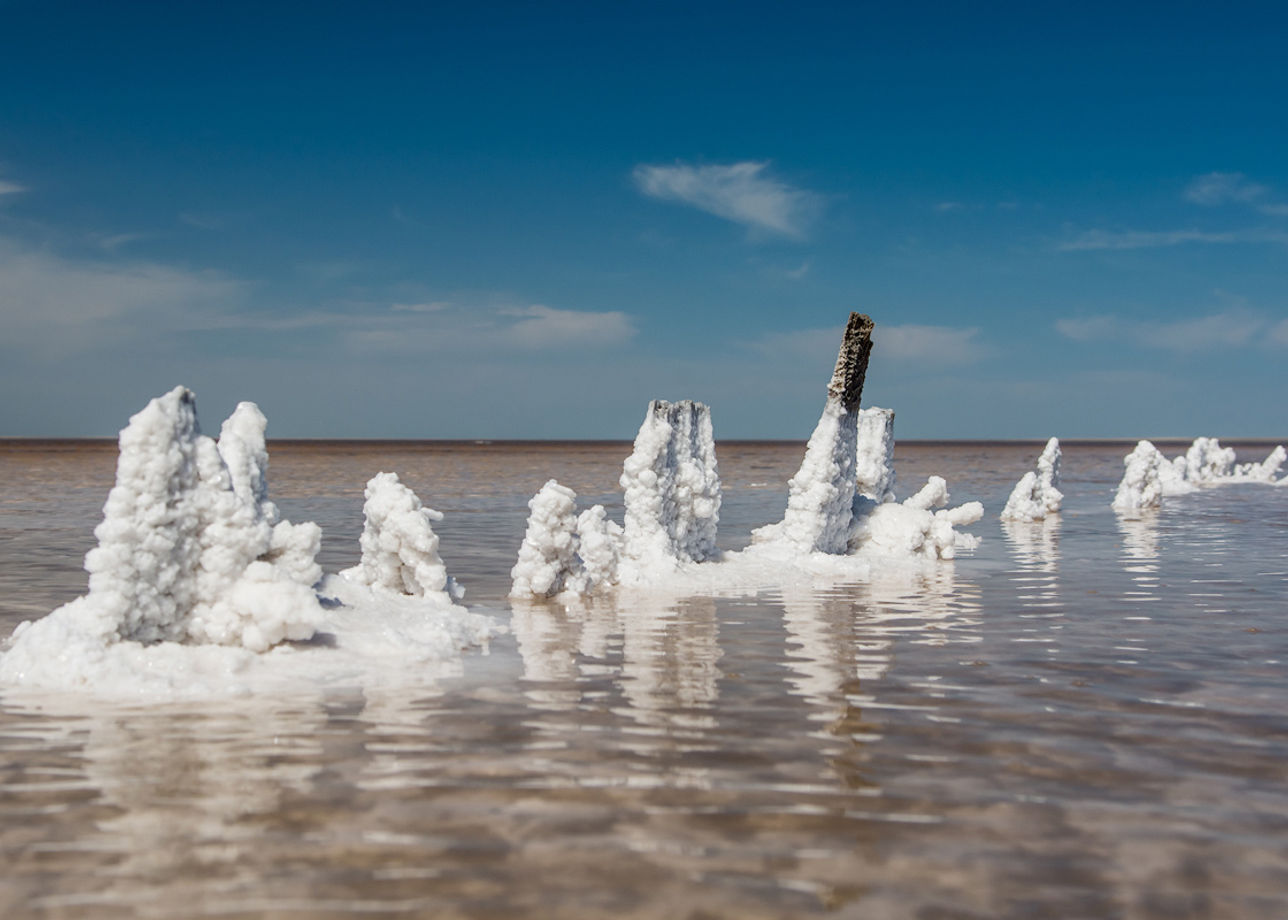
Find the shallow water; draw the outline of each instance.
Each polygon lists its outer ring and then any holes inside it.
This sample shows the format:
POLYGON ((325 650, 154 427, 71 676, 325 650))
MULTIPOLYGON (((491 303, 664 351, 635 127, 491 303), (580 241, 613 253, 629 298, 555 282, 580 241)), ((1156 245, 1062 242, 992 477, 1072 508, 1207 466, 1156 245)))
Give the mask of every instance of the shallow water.
MULTIPOLYGON (((0 917, 346 916, 533 917, 1193 918, 1288 917, 1288 488, 1229 486, 1171 499, 1154 519, 1122 523, 1107 508, 1129 444, 1064 445, 1065 512, 1057 523, 1002 527, 995 515, 1042 445, 900 444, 896 453, 901 495, 935 472, 947 477, 955 499, 985 502, 981 549, 911 577, 876 568, 867 584, 567 609, 505 600, 529 496, 551 475, 614 512, 624 444, 273 443, 270 490, 287 518, 321 523, 327 571, 356 562, 364 481, 389 468, 447 517, 436 529, 449 570, 467 586, 467 602, 510 623, 511 633, 466 658, 465 677, 407 693, 336 687, 330 694, 213 703, 113 707, 76 697, 0 698, 0 917)), ((116 445, 0 441, 0 633, 85 591, 81 561, 112 480, 116 445)), ((722 546, 740 548, 751 528, 779 517, 801 444, 721 444, 722 546)), ((1240 447, 1240 459, 1261 459, 1269 445, 1240 447)))

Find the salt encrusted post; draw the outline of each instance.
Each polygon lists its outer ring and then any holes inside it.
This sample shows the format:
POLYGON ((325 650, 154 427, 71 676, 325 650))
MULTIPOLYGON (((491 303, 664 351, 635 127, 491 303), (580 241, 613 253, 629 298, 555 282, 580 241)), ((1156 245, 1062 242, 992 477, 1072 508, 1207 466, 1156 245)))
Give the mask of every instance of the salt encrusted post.
POLYGON ((873 322, 866 314, 850 313, 832 377, 828 385, 824 410, 808 443, 801 467, 789 482, 788 505, 782 522, 757 530, 752 541, 785 543, 805 552, 843 553, 847 551, 851 525, 854 519, 859 405, 872 345, 873 322))
POLYGON ((872 347, 871 334, 875 324, 869 316, 853 311, 849 317, 833 375, 828 387, 828 395, 839 400, 846 413, 858 409, 872 347))

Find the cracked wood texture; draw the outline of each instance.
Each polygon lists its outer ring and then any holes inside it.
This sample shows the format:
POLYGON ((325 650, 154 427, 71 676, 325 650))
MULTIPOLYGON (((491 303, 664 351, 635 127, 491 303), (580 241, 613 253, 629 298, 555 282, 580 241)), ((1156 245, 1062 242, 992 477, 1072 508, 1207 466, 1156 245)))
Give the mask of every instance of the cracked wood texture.
POLYGON ((849 317, 833 375, 828 387, 829 397, 839 399, 847 412, 858 409, 872 345, 871 336, 874 324, 870 317, 853 311, 849 317))

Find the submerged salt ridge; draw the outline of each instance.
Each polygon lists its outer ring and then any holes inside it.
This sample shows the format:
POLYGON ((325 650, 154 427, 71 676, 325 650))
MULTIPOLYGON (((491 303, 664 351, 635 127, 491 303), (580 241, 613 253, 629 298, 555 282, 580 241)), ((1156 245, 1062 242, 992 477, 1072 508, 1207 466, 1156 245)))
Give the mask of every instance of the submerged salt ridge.
POLYGON ((1113 509, 1121 514, 1132 515, 1159 509, 1165 496, 1186 494, 1204 487, 1246 483, 1281 485, 1288 483, 1288 476, 1279 479, 1280 469, 1288 458, 1288 453, 1282 445, 1276 446, 1262 462, 1238 463, 1236 453, 1232 448, 1222 447, 1216 438, 1198 437, 1184 454, 1169 460, 1148 440, 1142 440, 1124 459, 1125 472, 1112 502, 1113 509))
POLYGON ((87 554, 88 593, 35 622, 20 623, 0 660, 0 683, 52 689, 86 689, 107 696, 199 696, 244 692, 265 676, 292 674, 289 658, 320 679, 337 671, 365 679, 364 670, 407 663, 453 670, 464 646, 484 642, 497 629, 489 619, 455 605, 429 522, 435 516, 390 473, 374 478, 368 488, 362 562, 343 577, 324 580, 316 559, 322 533, 316 524, 284 522, 267 494, 266 419, 253 403, 242 403, 222 427, 218 442, 201 434, 192 392, 180 387, 150 402, 121 433, 117 477, 95 535, 99 544, 87 554), (307 640, 325 631, 332 641, 305 648, 283 644, 307 640))

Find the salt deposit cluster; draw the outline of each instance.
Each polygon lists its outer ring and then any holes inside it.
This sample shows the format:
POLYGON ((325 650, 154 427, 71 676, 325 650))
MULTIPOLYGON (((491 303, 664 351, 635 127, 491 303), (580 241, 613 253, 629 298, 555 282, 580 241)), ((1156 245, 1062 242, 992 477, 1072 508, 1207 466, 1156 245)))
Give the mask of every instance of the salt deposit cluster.
POLYGON ((1232 448, 1222 447, 1216 438, 1201 437, 1196 439, 1185 453, 1168 460, 1149 440, 1142 440, 1124 460, 1125 471, 1112 503, 1113 510, 1128 516, 1159 509, 1165 496, 1186 494, 1205 487, 1246 483, 1281 485, 1288 483, 1288 476, 1279 479, 1280 471, 1288 457, 1283 445, 1276 446, 1262 462, 1238 463, 1236 453, 1232 448))
POLYGON ((748 569, 793 567, 819 555, 852 559, 851 574, 863 575, 871 558, 951 559, 958 550, 976 547, 978 538, 956 529, 979 520, 984 508, 976 501, 950 509, 947 482, 936 476, 905 502, 896 501, 893 462, 893 411, 879 408, 858 408, 871 347, 872 320, 856 312, 850 317, 820 420, 810 438, 800 470, 790 479, 784 519, 754 531, 751 546, 739 553, 721 553, 715 544, 721 493, 709 407, 692 401, 651 403, 619 480, 624 492, 624 523, 619 527, 599 504, 577 514, 575 492, 551 479, 529 502, 531 514, 513 574, 513 597, 554 597, 570 600, 619 588, 653 587, 669 583, 716 585, 748 579, 748 569))
POLYGON ((151 401, 121 433, 117 475, 95 534, 98 543, 86 556, 89 592, 38 621, 19 624, 0 660, 0 683, 54 689, 86 688, 111 696, 182 696, 251 691, 255 666, 270 657, 313 658, 307 666, 321 675, 328 667, 361 668, 349 652, 372 649, 372 633, 389 638, 385 652, 419 664, 452 664, 465 646, 483 643, 497 630, 491 621, 456 604, 461 594, 444 570, 430 522, 439 518, 391 474, 377 475, 368 486, 361 562, 353 570, 326 578, 316 560, 322 536, 317 524, 285 522, 267 493, 266 418, 253 403, 242 402, 222 427, 218 441, 201 434, 193 393, 181 387, 151 401), (324 632, 331 638, 327 643, 302 645, 324 632))

